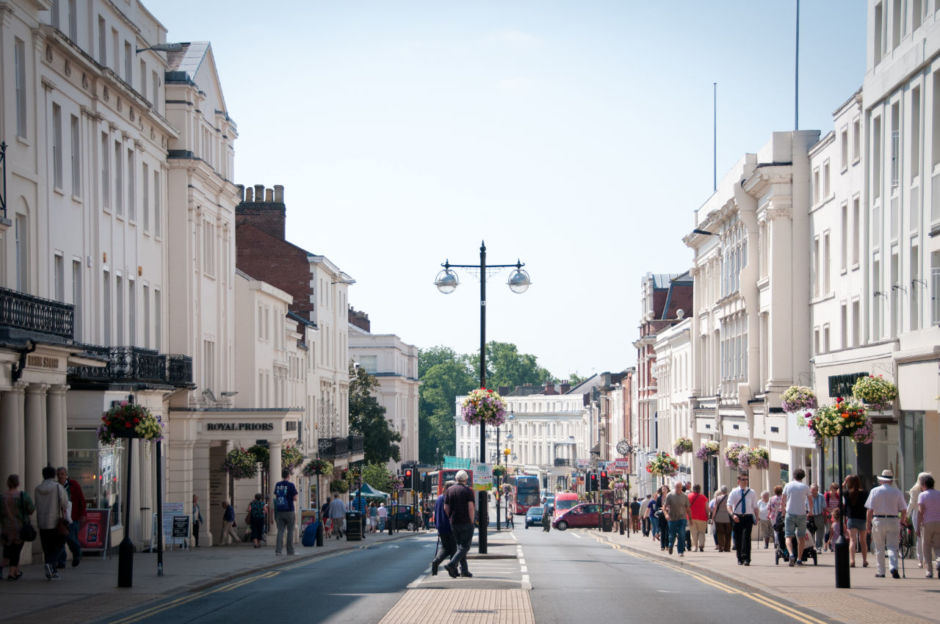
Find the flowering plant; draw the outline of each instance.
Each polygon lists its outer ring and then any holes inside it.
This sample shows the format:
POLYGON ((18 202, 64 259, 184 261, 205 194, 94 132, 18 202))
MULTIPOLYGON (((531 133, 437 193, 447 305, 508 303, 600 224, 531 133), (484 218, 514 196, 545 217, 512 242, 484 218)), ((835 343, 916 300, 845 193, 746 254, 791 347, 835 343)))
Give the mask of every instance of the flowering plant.
POLYGON ((349 489, 349 485, 346 480, 342 479, 335 479, 330 482, 330 491, 338 493, 346 493, 349 489))
POLYGON ((304 458, 303 453, 296 446, 288 445, 281 448, 281 457, 282 469, 292 471, 302 463, 304 458))
POLYGON ((745 445, 738 443, 730 443, 724 453, 726 465, 731 468, 746 468, 748 466, 749 448, 745 445))
POLYGON ((333 470, 333 467, 331 463, 325 460, 318 458, 313 458, 304 467, 302 471, 305 476, 310 477, 319 474, 332 474, 333 470))
POLYGON ((878 377, 872 376, 860 377, 853 386, 852 391, 853 397, 865 403, 873 409, 878 410, 884 409, 897 398, 898 392, 895 384, 884 379, 880 374, 878 377))
POLYGON ((855 401, 845 401, 839 396, 834 405, 822 406, 818 408, 812 418, 807 419, 807 425, 818 445, 826 439, 844 435, 851 435, 858 443, 867 444, 872 443, 873 427, 870 419, 867 415, 865 406, 855 401))
POLYGON ((117 438, 141 438, 147 440, 161 439, 163 433, 160 421, 145 407, 138 404, 123 401, 108 410, 102 417, 97 433, 99 441, 105 444, 113 444, 117 438))
POLYGON ((665 452, 660 452, 649 461, 646 466, 646 470, 651 474, 665 476, 673 476, 678 470, 679 465, 677 460, 672 456, 665 452))
POLYGON ((769 449, 762 447, 759 447, 750 449, 747 455, 747 461, 749 466, 761 469, 765 469, 769 467, 769 449))
POLYGON ((696 452, 696 457, 701 460, 706 460, 711 457, 718 454, 720 447, 719 442, 712 440, 702 442, 701 448, 696 452))
POLYGON ((499 394, 485 388, 480 388, 472 391, 463 401, 461 411, 465 421, 469 424, 487 424, 493 426, 499 426, 505 421, 506 413, 505 404, 499 394))
POLYGON ((675 441, 674 446, 674 451, 677 456, 680 456, 685 453, 693 451, 693 444, 692 440, 686 437, 680 437, 675 441))
POLYGON ((402 477, 397 475, 393 475, 390 479, 390 484, 392 488, 395 492, 399 492, 403 489, 404 485, 402 477))
POLYGON ((807 409, 815 409, 817 406, 817 398, 814 392, 811 388, 804 386, 794 386, 787 388, 782 395, 782 407, 785 412, 795 412, 807 409))
POLYGON ((506 473, 506 467, 500 464, 496 464, 492 470, 492 474, 497 477, 503 477, 506 473))
POLYGON ((243 479, 256 477, 257 472, 257 467, 258 461, 254 454, 243 448, 235 448, 227 453, 222 466, 223 470, 235 479, 243 479))

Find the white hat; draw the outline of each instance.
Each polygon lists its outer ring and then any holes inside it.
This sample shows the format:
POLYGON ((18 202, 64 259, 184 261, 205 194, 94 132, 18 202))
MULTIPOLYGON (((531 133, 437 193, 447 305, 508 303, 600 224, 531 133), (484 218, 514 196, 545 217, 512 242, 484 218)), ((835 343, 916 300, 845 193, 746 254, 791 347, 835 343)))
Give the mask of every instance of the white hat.
POLYGON ((894 476, 893 471, 889 469, 884 469, 880 475, 877 475, 877 480, 882 481, 889 482, 894 480, 894 476))

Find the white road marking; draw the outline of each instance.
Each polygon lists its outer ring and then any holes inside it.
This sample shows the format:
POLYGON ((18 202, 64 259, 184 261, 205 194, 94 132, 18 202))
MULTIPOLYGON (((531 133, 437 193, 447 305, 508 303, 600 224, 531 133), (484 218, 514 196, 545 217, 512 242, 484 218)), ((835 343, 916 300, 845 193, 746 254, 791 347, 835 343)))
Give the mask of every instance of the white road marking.
POLYGON ((526 590, 531 590, 532 588, 529 575, 524 573, 521 580, 521 589, 526 590))
POLYGON ((418 587, 424 580, 429 575, 423 574, 413 581, 407 585, 407 589, 414 589, 418 587))
POLYGON ((581 535, 580 535, 576 533, 572 533, 571 535, 576 538, 581 539, 581 535))

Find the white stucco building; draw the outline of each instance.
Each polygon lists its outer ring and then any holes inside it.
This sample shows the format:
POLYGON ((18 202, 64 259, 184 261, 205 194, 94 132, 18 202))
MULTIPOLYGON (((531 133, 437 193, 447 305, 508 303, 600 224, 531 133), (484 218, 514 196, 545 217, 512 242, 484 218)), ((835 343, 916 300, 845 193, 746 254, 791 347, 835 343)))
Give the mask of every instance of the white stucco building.
MULTIPOLYGON (((691 318, 683 318, 680 322, 658 333, 654 344, 655 360, 653 367, 653 375, 657 381, 657 402, 656 407, 659 445, 656 450, 674 454, 674 442, 680 437, 692 438, 696 449, 699 444, 695 436, 690 434, 694 429, 690 399, 692 387, 692 377, 691 318)), ((680 465, 680 474, 676 477, 685 482, 693 480, 699 476, 701 462, 693 462, 694 453, 686 453, 678 458, 680 465)))

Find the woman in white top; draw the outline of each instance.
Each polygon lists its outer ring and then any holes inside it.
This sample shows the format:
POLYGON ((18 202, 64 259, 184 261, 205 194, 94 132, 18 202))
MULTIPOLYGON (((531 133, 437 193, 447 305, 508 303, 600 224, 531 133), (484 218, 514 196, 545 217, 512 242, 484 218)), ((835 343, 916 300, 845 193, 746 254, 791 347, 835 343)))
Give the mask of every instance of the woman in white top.
POLYGON ((772 534, 772 529, 769 516, 770 500, 770 492, 766 490, 761 493, 761 497, 758 503, 759 521, 759 526, 758 541, 763 540, 765 549, 769 549, 769 544, 772 534))
MULTIPOLYGON (((917 517, 919 513, 918 504, 918 496, 923 490, 921 486, 922 479, 931 473, 922 472, 918 475, 918 479, 909 491, 909 504, 907 512, 909 518, 912 526, 917 526, 917 517)), ((917 538, 915 546, 919 563, 918 567, 923 569, 925 562, 923 548, 923 540, 917 538)))

